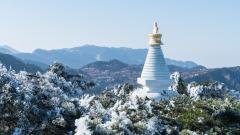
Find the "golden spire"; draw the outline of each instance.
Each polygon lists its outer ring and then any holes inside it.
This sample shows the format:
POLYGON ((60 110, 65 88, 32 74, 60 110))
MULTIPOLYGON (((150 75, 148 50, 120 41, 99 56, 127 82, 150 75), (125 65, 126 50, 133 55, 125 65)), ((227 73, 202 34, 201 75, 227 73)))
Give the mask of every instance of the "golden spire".
POLYGON ((150 45, 163 45, 161 39, 162 36, 159 32, 159 30, 157 22, 154 22, 153 30, 152 34, 149 34, 150 39, 149 42, 150 45))

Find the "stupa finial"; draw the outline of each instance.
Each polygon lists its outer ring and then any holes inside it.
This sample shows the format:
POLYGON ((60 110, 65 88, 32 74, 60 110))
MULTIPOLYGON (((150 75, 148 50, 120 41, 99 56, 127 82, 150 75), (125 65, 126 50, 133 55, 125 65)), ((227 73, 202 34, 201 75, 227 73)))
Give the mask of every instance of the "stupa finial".
POLYGON ((158 22, 154 22, 153 34, 157 34, 159 29, 157 23, 158 22))
POLYGON ((150 45, 162 45, 161 38, 162 36, 159 32, 159 30, 157 22, 154 22, 152 34, 149 34, 150 39, 149 42, 150 45))

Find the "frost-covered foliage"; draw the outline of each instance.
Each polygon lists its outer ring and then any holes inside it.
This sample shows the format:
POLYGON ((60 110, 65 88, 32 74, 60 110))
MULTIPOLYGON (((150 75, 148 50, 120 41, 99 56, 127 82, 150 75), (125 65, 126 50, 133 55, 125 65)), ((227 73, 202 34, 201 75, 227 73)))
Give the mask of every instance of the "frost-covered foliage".
POLYGON ((187 90, 186 85, 181 77, 181 74, 178 72, 173 72, 175 73, 171 74, 170 78, 173 80, 174 80, 175 83, 170 86, 170 89, 174 91, 176 91, 180 94, 184 94, 188 95, 188 94, 187 90))
POLYGON ((156 102, 150 99, 130 98, 133 90, 130 85, 125 85, 110 91, 106 91, 100 96, 91 97, 91 102, 89 97, 81 99, 86 101, 82 107, 86 110, 84 115, 79 119, 75 123, 77 127, 76 132, 77 135, 86 134, 86 135, 93 134, 105 135, 116 134, 124 134, 128 135, 139 134, 149 135, 158 134, 239 134, 240 124, 239 125, 240 115, 240 103, 232 98, 214 99, 213 98, 198 100, 197 101, 190 97, 185 95, 181 95, 171 100, 162 101, 156 102))
POLYGON ((158 102, 152 99, 137 97, 135 93, 142 92, 132 86, 127 84, 118 86, 114 89, 105 91, 100 95, 96 96, 83 95, 83 90, 87 89, 95 85, 90 82, 84 81, 81 75, 72 75, 66 72, 64 66, 58 63, 54 63, 46 73, 30 74, 26 72, 16 73, 1 66, 0 67, 0 134, 12 134, 16 135, 35 134, 46 134, 57 135, 68 134, 87 135, 92 134, 105 135, 120 134, 133 135, 138 134, 147 135, 170 134, 240 134, 240 105, 239 100, 235 100, 234 98, 228 97, 229 91, 226 91, 223 84, 210 82, 202 84, 193 83, 187 84, 182 81, 180 74, 176 73, 172 76, 175 80, 175 84, 170 87, 181 94, 171 100, 159 101, 158 102))
POLYGON ((197 100, 200 99, 218 98, 219 98, 223 99, 225 95, 226 95, 228 91, 227 88, 224 87, 224 84, 217 82, 207 82, 199 84, 195 82, 191 82, 193 83, 188 84, 187 88, 187 92, 188 92, 190 97, 192 97, 197 100))
POLYGON ((240 101, 240 91, 239 91, 232 89, 233 90, 229 90, 228 93, 230 96, 235 98, 235 99, 240 101))
MULTIPOLYGON (((87 134, 85 135, 94 134, 102 135, 123 134, 129 135, 140 134, 144 135, 167 134, 179 134, 183 135, 194 134, 240 134, 240 105, 239 101, 224 95, 224 86, 218 83, 198 84, 193 85, 193 83, 189 84, 188 89, 186 84, 182 82, 185 86, 187 94, 182 93, 182 94, 170 100, 160 101, 156 101, 146 98, 141 98, 134 96, 140 90, 134 88, 130 85, 122 85, 112 90, 104 91, 100 96, 84 96, 81 100, 84 112, 81 118, 76 120, 75 123, 77 127, 75 131, 77 135, 87 134), (194 95, 191 93, 197 93, 189 90, 194 88, 197 89, 203 85, 202 91, 194 95), (215 95, 214 92, 216 91, 221 91, 215 95), (210 91, 210 93, 206 92, 210 91)), ((176 84, 171 87, 173 88, 177 88, 180 80, 176 80, 176 84)), ((176 74, 176 76, 181 77, 176 74)))
POLYGON ((237 99, 238 101, 240 98, 240 93, 237 91, 233 90, 229 90, 229 89, 225 87, 223 83, 208 81, 201 83, 192 82, 188 84, 184 82, 182 78, 181 79, 181 74, 178 72, 172 73, 171 78, 176 82, 169 88, 175 91, 178 91, 179 94, 183 94, 191 97, 195 100, 207 99, 212 98, 217 98, 222 99, 226 96, 231 96, 237 99))
POLYGON ((105 134, 103 135, 112 134, 162 134, 167 132, 163 121, 156 115, 154 115, 154 107, 151 105, 155 102, 147 98, 143 99, 131 96, 133 89, 132 85, 127 85, 120 86, 110 91, 103 92, 100 96, 95 96, 90 102, 89 98, 85 98, 87 102, 89 102, 90 106, 85 106, 85 109, 88 110, 84 116, 77 120, 76 121, 77 130, 76 128, 76 134, 105 134))
POLYGON ((236 100, 240 101, 240 92, 235 90, 231 90, 225 87, 226 86, 222 83, 217 82, 213 82, 209 81, 209 82, 200 83, 192 82, 187 85, 187 91, 188 95, 194 99, 195 100, 199 100, 212 98, 217 99, 223 99, 229 96, 235 99, 236 100))
POLYGON ((0 66, 0 128, 0 134, 65 134, 73 132, 75 128, 74 125, 75 119, 79 118, 81 114, 81 109, 79 103, 79 97, 83 94, 83 90, 94 85, 90 83, 83 80, 81 75, 71 75, 65 72, 65 69, 63 65, 59 63, 55 63, 48 69, 50 70, 43 74, 40 73, 32 74, 25 72, 16 73, 12 70, 8 71, 4 66, 0 66))

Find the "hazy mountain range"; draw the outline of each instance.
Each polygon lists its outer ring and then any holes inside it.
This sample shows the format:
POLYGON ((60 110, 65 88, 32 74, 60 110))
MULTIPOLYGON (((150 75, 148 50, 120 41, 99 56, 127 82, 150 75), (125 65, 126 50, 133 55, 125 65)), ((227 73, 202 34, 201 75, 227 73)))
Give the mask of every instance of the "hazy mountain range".
POLYGON ((11 54, 15 54, 20 53, 20 52, 14 49, 9 46, 5 45, 1 45, 0 48, 0 53, 11 54))
MULTIPOLYGON (((116 60, 113 60, 109 61, 100 61, 91 63, 86 65, 81 68, 81 70, 91 76, 93 80, 97 81, 102 86, 108 86, 109 88, 109 84, 114 85, 112 84, 127 83, 136 84, 136 80, 141 74, 142 69, 143 65, 129 65, 120 61, 116 60)), ((194 81, 203 83, 206 82, 210 81, 214 82, 217 81, 223 83, 230 89, 240 90, 240 67, 220 68, 212 69, 208 69, 202 66, 199 66, 191 68, 186 68, 173 65, 168 65, 170 72, 172 73, 177 71, 182 73, 182 76, 185 81, 189 83, 190 82, 194 81)))
POLYGON ((0 53, 0 63, 4 65, 7 69, 11 68, 18 72, 18 71, 22 71, 23 69, 23 71, 32 72, 43 71, 43 69, 35 65, 30 63, 26 63, 20 59, 13 56, 9 54, 0 53))
MULTIPOLYGON (((143 64, 145 60, 147 52, 147 49, 135 49, 120 47, 121 48, 107 47, 101 47, 93 45, 84 45, 84 46, 72 48, 68 48, 52 50, 48 50, 38 49, 34 51, 31 53, 10 53, 17 57, 25 61, 30 63, 35 62, 35 64, 39 65, 43 64, 48 65, 54 62, 55 61, 63 63, 68 66, 72 68, 79 68, 89 63, 97 61, 108 61, 114 59, 116 59, 128 64, 143 64)), ((178 61, 170 59, 166 59, 167 64, 190 68, 198 66, 199 65, 195 63, 190 61, 178 61)))
MULTIPOLYGON (((73 72, 78 72, 86 75, 96 81, 101 83, 98 85, 107 86, 125 82, 132 83, 136 83, 136 78, 140 76, 140 75, 147 51, 147 49, 114 48, 93 46, 87 45, 85 46, 67 49, 50 50, 50 51, 39 49, 36 50, 32 53, 22 53, 7 46, 0 46, 0 62, 8 68, 12 67, 11 68, 17 71, 24 70, 31 72, 44 71, 53 61, 57 61, 62 63, 70 67, 69 69, 73 72)), ((169 66, 170 72, 178 71, 183 73, 184 80, 188 82, 191 81, 203 82, 204 81, 218 81, 226 84, 228 88, 240 90, 240 67, 220 68, 208 69, 193 62, 185 61, 179 61, 168 59, 166 60, 169 66)))
MULTIPOLYGON (((140 65, 144 63, 147 51, 147 49, 135 49, 120 47, 122 48, 106 47, 102 47, 91 45, 87 45, 79 47, 72 48, 68 48, 53 50, 48 50, 38 49, 34 51, 31 53, 24 53, 14 49, 6 45, 2 45, 1 47, 0 45, 0 53, 5 54, 9 54, 7 55, 2 56, 1 60, 3 64, 5 63, 8 68, 9 64, 9 63, 5 60, 7 56, 12 59, 15 59, 15 61, 20 61, 17 63, 29 64, 37 66, 43 70, 47 68, 49 64, 51 64, 55 61, 62 63, 67 66, 71 68, 78 69, 87 64, 97 61, 107 61, 115 59, 131 65, 135 64, 136 65, 140 65)), ((167 58, 166 61, 168 65, 175 65, 179 67, 188 68, 198 67, 199 65, 193 62, 189 61, 178 61, 170 59, 167 58)), ((12 64, 13 68, 16 62, 15 62, 12 64)), ((26 69, 28 68, 27 66, 26 69)))

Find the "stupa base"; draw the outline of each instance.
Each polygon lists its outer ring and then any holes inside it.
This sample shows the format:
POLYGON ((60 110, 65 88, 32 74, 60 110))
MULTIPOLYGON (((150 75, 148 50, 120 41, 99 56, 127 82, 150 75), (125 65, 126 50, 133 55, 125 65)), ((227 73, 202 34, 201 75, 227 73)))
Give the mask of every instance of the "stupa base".
POLYGON ((153 80, 151 80, 143 78, 139 78, 138 77, 137 82, 143 86, 147 89, 148 89, 149 93, 162 93, 163 90, 168 90, 168 88, 171 84, 171 80, 169 79, 153 80))
POLYGON ((164 100, 168 100, 178 95, 179 94, 175 91, 169 90, 161 90, 157 92, 154 92, 150 91, 148 87, 144 87, 142 88, 133 94, 135 96, 137 96, 141 98, 147 98, 145 97, 152 99, 154 99, 156 101, 164 100))

